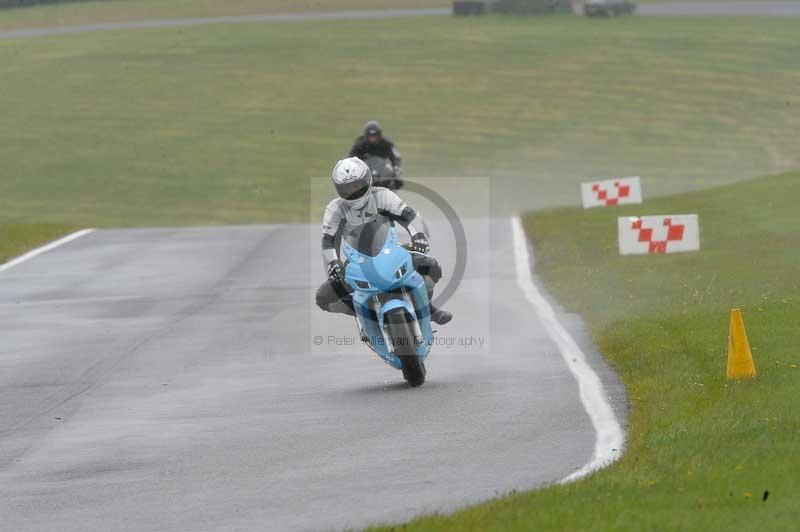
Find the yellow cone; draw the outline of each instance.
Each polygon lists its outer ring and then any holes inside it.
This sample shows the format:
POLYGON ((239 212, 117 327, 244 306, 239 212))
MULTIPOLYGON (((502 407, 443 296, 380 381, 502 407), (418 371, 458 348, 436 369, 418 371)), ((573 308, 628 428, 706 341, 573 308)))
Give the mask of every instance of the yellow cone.
POLYGON ((756 376, 756 371, 751 351, 744 326, 741 310, 732 308, 730 318, 730 325, 728 346, 727 379, 735 379, 752 378, 756 376))

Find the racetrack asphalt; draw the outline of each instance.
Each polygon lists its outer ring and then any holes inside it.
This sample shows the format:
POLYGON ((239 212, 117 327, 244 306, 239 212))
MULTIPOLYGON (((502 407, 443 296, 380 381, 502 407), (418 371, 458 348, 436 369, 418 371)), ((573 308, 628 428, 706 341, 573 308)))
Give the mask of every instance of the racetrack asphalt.
MULTIPOLYGON (((563 478, 590 461, 596 435, 579 398, 577 382, 516 284, 509 219, 465 219, 468 253, 465 275, 453 298, 444 304, 456 317, 442 328, 428 361, 428 382, 420 388, 408 389, 401 376, 358 342, 353 318, 321 312, 313 304, 313 292, 324 276, 319 260, 319 227, 302 225, 106 230, 96 231, 0 273, 0 531, 131 531, 333 530, 406 520, 422 513, 445 512, 515 490, 529 489, 563 478)), ((624 419, 624 390, 589 342, 578 319, 562 313, 558 316, 583 348, 603 382, 619 418, 624 419)), ((446 224, 433 221, 434 245, 449 278, 456 252, 446 224)))
POLYGON ((718 2, 706 1, 660 2, 639 4, 636 11, 637 15, 658 16, 800 16, 800 2, 796 1, 726 1, 718 2))
MULTIPOLYGON (((148 28, 212 25, 217 24, 229 24, 283 22, 318 20, 349 20, 451 15, 451 8, 414 8, 407 9, 363 10, 277 14, 260 14, 248 15, 147 20, 128 22, 117 22, 38 28, 28 28, 9 30, 0 30, 0 39, 15 39, 103 31, 119 31, 148 28)), ((749 1, 721 2, 706 1, 694 2, 685 1, 641 4, 637 6, 637 14, 649 16, 800 16, 800 1, 749 1)))

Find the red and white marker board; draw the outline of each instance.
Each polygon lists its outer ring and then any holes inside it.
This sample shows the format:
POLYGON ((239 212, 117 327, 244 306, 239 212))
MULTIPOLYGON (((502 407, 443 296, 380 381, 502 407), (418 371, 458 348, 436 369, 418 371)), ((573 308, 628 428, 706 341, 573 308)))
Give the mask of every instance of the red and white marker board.
POLYGON ((700 250, 698 217, 695 213, 687 215, 668 215, 633 217, 618 217, 619 250, 621 255, 638 254, 656 254, 695 251, 700 250))
POLYGON ((583 204, 584 208, 615 206, 626 204, 638 204, 642 203, 642 194, 640 181, 640 177, 628 177, 614 179, 582 183, 581 188, 583 204))

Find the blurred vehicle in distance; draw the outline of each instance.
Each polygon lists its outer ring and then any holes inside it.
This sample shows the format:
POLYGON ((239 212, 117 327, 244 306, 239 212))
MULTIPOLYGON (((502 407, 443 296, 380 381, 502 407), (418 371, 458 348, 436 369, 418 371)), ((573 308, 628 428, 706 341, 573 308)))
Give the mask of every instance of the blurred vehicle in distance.
POLYGON ((585 0, 583 7, 584 15, 588 17, 610 17, 624 15, 630 15, 634 13, 636 9, 636 4, 625 0, 585 0))

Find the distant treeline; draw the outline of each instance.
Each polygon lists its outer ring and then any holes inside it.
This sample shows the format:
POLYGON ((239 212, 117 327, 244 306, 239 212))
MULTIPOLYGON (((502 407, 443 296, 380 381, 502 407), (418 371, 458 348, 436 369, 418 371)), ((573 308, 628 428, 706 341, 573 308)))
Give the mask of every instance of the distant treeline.
MULTIPOLYGON (((78 2, 87 0, 0 0, 0 9, 15 8, 26 7, 45 4, 70 3, 78 2)), ((114 1, 112 0, 99 0, 102 1, 114 1)))

